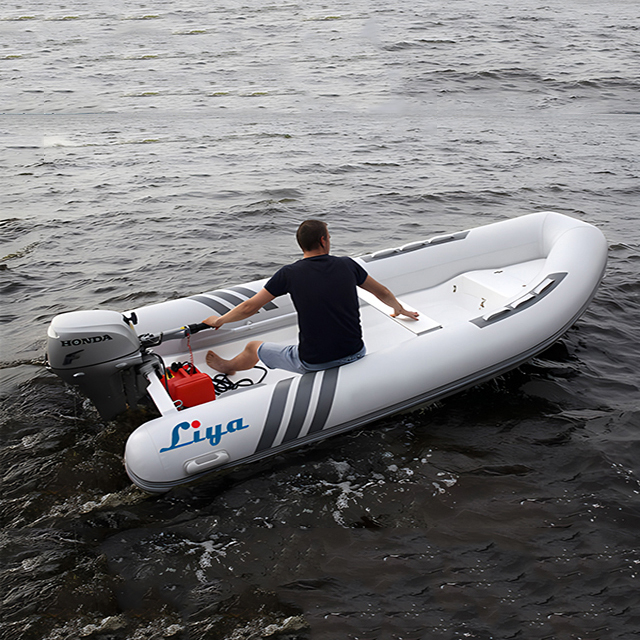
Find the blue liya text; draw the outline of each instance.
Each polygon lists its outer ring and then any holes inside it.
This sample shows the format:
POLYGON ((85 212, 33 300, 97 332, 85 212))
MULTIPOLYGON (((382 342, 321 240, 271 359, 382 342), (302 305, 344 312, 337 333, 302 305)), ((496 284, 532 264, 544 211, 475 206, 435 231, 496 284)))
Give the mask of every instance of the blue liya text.
POLYGON ((170 446, 160 449, 160 453, 208 440, 213 448, 220 443, 222 436, 244 429, 248 428, 249 425, 244 424, 242 418, 238 418, 227 423, 226 428, 223 430, 222 424, 206 427, 204 432, 199 428, 202 426, 200 422, 196 420, 190 423, 185 421, 178 424, 172 429, 171 440, 170 446), (181 442, 181 432, 184 430, 192 430, 191 433, 192 438, 181 442))

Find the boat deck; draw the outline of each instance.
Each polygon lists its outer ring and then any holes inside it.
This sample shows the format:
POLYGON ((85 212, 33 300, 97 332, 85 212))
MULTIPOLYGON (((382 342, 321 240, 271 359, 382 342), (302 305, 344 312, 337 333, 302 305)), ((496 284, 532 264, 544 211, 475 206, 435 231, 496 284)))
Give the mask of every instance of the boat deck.
MULTIPOLYGON (((377 299, 367 302, 367 295, 362 296, 361 316, 364 338, 368 353, 392 347, 417 337, 432 334, 431 339, 436 339, 439 330, 455 323, 467 322, 501 307, 510 300, 525 294, 528 289, 536 285, 545 264, 543 258, 498 268, 466 272, 436 286, 422 290, 404 293, 398 296, 406 306, 419 311, 421 318, 419 322, 406 318, 394 319, 377 299)), ((251 331, 241 332, 236 338, 215 345, 214 350, 224 358, 232 358, 243 348, 247 341, 257 339, 285 344, 297 343, 297 326, 294 313, 288 322, 280 326, 260 328, 261 323, 255 322, 251 331)), ((202 371, 214 376, 219 373, 206 365, 206 353, 211 346, 200 343, 200 347, 193 352, 195 365, 202 371)), ((270 370, 264 382, 272 384, 293 374, 285 371, 270 370)), ((166 364, 189 359, 189 352, 166 354, 164 358, 166 364)), ((257 381, 263 372, 251 371, 237 374, 230 379, 250 378, 257 381)))

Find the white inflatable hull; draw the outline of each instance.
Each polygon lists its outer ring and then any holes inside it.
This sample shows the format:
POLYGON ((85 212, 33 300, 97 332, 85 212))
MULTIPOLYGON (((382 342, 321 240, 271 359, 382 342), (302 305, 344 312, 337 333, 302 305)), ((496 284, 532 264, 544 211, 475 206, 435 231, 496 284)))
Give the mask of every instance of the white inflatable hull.
MULTIPOLYGON (((178 411, 156 375, 151 375, 148 392, 163 415, 140 426, 128 439, 125 455, 126 470, 134 483, 149 492, 162 492, 215 470, 243 464, 340 433, 413 406, 428 403, 508 371, 547 348, 572 326, 594 295, 604 273, 608 246, 602 233, 591 225, 550 211, 530 215, 357 258, 374 278, 388 286, 405 304, 421 312, 421 321, 395 320, 363 296, 361 314, 367 356, 357 362, 335 369, 301 375, 271 370, 262 383, 222 394, 214 401, 178 411)), ((206 350, 213 348, 225 358, 237 354, 248 340, 259 339, 288 344, 297 343, 296 314, 288 297, 278 298, 249 320, 217 331, 204 331, 190 337, 196 366, 203 372, 216 375, 205 363, 206 350)), ((266 279, 235 287, 137 309, 137 334, 162 331, 202 320, 213 313, 221 314, 260 289, 266 279)), ((155 349, 168 364, 189 360, 189 348, 185 339, 164 343, 155 349)), ((235 377, 261 377, 256 373, 246 372, 235 377)))

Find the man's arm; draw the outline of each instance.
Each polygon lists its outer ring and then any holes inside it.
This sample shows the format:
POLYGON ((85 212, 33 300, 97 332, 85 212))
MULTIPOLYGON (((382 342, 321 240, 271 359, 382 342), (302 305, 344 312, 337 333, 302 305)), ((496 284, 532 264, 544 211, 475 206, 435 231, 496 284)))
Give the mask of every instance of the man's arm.
POLYGON ((391 291, 385 286, 371 277, 372 276, 367 276, 366 280, 360 285, 362 289, 371 293, 375 296, 382 302, 393 309, 392 318, 401 315, 418 320, 418 312, 414 311, 406 310, 391 291))
POLYGON ((222 316, 218 316, 214 315, 207 318, 203 322, 214 328, 218 329, 224 324, 239 321, 247 318, 255 314, 265 305, 276 297, 263 288, 253 296, 238 305, 222 316))

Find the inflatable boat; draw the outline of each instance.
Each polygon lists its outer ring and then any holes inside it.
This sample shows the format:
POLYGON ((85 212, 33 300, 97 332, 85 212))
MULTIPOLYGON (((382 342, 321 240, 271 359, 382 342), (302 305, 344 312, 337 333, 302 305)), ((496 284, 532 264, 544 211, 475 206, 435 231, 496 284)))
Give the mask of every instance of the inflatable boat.
POLYGON ((127 439, 124 467, 134 484, 149 492, 163 492, 212 472, 257 460, 347 431, 400 411, 432 402, 511 370, 550 346, 569 329, 588 306, 604 274, 608 243, 595 226, 554 212, 541 212, 411 243, 356 258, 372 277, 389 287, 406 307, 420 311, 419 320, 393 316, 377 299, 361 291, 361 319, 367 355, 354 363, 327 370, 302 374, 259 368, 227 377, 207 367, 206 352, 212 348, 224 358, 236 356, 248 340, 258 339, 286 344, 297 343, 296 313, 289 296, 277 298, 249 319, 213 331, 200 323, 210 314, 221 315, 261 289, 265 279, 126 311, 78 311, 55 316, 48 330, 48 368, 89 396, 104 419, 112 418, 146 397, 157 407, 159 415, 138 427, 127 439))

